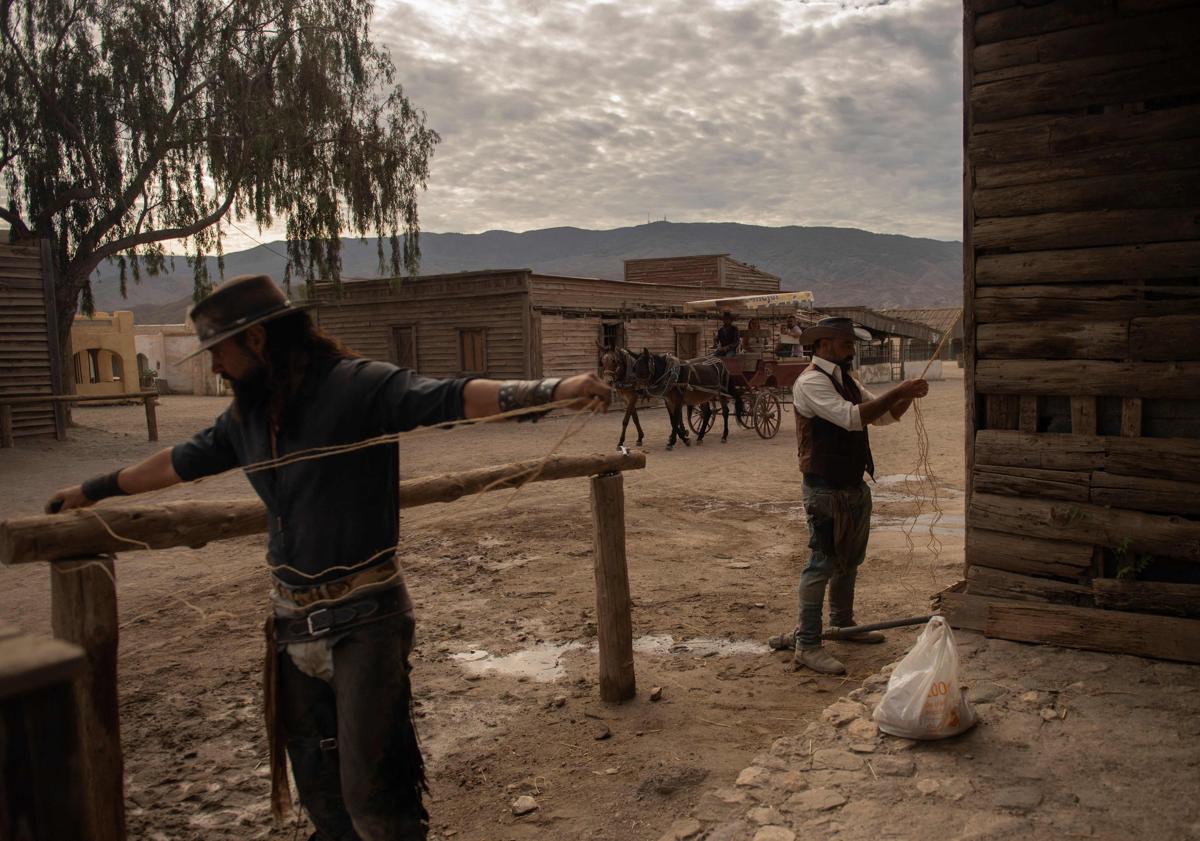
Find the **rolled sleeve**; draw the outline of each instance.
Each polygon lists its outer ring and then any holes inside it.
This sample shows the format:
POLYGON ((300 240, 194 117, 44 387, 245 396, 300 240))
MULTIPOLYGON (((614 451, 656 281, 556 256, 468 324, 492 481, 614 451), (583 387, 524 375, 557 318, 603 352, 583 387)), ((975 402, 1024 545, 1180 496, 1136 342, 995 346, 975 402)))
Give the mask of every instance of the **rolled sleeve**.
POLYGON ((862 423, 859 408, 839 394, 830 379, 820 372, 810 372, 803 375, 797 381, 793 390, 794 404, 797 411, 804 417, 819 417, 835 425, 852 432, 862 431, 862 423))
POLYGON ((171 456, 172 465, 177 475, 184 481, 192 481, 199 478, 224 472, 238 466, 240 462, 229 433, 231 420, 228 409, 210 427, 199 432, 190 440, 172 447, 171 456))

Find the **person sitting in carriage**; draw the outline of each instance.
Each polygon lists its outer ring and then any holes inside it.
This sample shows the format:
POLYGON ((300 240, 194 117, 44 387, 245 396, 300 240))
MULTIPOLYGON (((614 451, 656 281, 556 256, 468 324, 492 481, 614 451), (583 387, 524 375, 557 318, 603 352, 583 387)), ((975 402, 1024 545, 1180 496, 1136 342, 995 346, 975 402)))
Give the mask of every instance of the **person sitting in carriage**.
POLYGON ((717 330, 713 356, 724 357, 735 355, 738 351, 740 344, 740 333, 737 327, 733 322, 734 318, 733 313, 725 310, 722 314, 722 327, 717 330))

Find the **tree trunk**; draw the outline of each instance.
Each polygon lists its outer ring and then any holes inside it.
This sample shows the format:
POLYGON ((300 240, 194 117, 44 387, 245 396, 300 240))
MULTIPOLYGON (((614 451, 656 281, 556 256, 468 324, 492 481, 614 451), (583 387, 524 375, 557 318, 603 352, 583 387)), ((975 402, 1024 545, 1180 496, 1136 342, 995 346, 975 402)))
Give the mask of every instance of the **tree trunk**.
MULTIPOLYGON (((77 394, 74 372, 74 366, 71 345, 71 330, 76 314, 80 293, 88 279, 86 275, 81 276, 78 270, 69 265, 64 271, 55 266, 54 285, 60 358, 62 360, 64 393, 77 394)), ((67 422, 70 426, 70 407, 68 403, 67 422)))

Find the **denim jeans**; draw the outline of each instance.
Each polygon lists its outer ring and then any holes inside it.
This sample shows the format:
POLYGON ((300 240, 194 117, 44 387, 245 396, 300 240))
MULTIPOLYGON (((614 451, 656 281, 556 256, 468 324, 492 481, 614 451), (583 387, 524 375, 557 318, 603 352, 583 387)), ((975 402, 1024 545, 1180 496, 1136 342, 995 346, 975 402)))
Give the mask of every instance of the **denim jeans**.
POLYGON ((315 841, 425 841, 428 818, 422 803, 423 767, 412 719, 408 656, 413 644, 415 623, 411 612, 391 616, 343 633, 332 646, 333 674, 329 682, 303 673, 287 654, 280 657, 279 690, 288 751, 300 799, 316 828, 315 841))
POLYGON ((853 603, 857 569, 865 558, 869 534, 872 505, 871 493, 866 483, 844 489, 830 489, 805 481, 803 488, 803 499, 807 517, 811 554, 800 578, 797 640, 801 647, 813 647, 821 644, 823 606, 827 584, 829 589, 830 621, 834 626, 842 627, 854 625, 853 603), (834 510, 838 494, 849 522, 845 530, 843 557, 839 558, 835 545, 835 525, 834 510))

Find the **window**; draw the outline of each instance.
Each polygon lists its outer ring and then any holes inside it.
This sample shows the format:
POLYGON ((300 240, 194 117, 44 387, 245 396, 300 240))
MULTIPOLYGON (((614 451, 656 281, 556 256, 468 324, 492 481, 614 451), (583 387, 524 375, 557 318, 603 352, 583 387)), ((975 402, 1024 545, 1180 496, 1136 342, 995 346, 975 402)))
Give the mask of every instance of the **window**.
POLYGON ((677 328, 675 338, 675 352, 678 357, 683 360, 689 360, 699 357, 699 331, 695 329, 683 329, 677 328))
POLYGON ((463 374, 485 374, 487 370, 486 343, 486 330, 482 328, 459 329, 460 363, 460 369, 463 374))
POLYGON ((624 326, 622 322, 616 321, 602 323, 600 341, 605 348, 616 349, 626 346, 624 326))
POLYGON ((418 368, 416 336, 416 327, 412 325, 400 325, 391 327, 391 356, 393 363, 402 368, 409 368, 414 370, 418 368))

